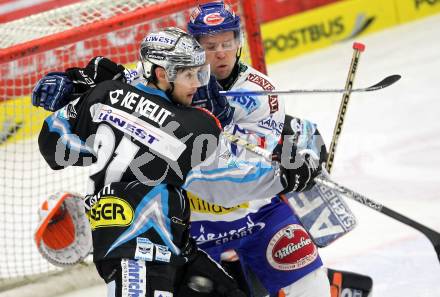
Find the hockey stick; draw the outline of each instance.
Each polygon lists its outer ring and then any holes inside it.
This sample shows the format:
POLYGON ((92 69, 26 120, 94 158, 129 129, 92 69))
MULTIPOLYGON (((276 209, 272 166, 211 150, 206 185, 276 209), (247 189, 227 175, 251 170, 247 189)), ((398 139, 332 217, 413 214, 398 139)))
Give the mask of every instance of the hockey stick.
POLYGON ((353 89, 353 85, 358 63, 359 63, 360 55, 365 49, 365 47, 363 44, 354 42, 353 45, 354 50, 353 55, 349 69, 345 87, 338 113, 337 120, 334 128, 332 140, 329 149, 326 165, 326 168, 329 174, 330 173, 335 155, 336 149, 340 134, 341 134, 345 116, 346 110, 347 109, 351 93, 353 89))
MULTIPOLYGON (((347 91, 343 95, 337 119, 335 126, 329 151, 329 155, 326 164, 326 169, 330 174, 335 154, 339 137, 341 133, 348 104, 351 92, 355 74, 359 60, 360 52, 364 51, 364 46, 362 44, 354 43, 353 46, 354 51, 349 73, 347 79, 346 85, 345 87, 347 91)), ((378 211, 384 214, 416 229, 423 233, 432 243, 440 261, 440 234, 435 231, 412 220, 388 208, 346 188, 345 188, 336 184, 334 185, 339 187, 338 191, 342 193, 345 192, 353 192, 348 197, 362 204, 378 211)))
MULTIPOLYGON (((440 233, 421 224, 397 212, 390 209, 385 206, 370 199, 363 195, 344 187, 324 176, 320 175, 314 179, 317 184, 323 185, 341 193, 341 194, 362 204, 376 211, 384 214, 423 233, 430 241, 434 248, 440 262, 440 233)), ((272 153, 259 147, 258 146, 227 132, 223 131, 222 133, 229 141, 238 145, 254 153, 263 157, 268 161, 272 161, 272 153)))
MULTIPOLYGON (((220 94, 227 96, 253 96, 276 95, 304 94, 321 93, 345 93, 348 91, 345 89, 291 89, 293 90, 276 91, 278 90, 269 91, 271 90, 253 91, 220 91, 220 94)), ((386 77, 379 82, 371 86, 362 88, 356 88, 351 90, 350 92, 367 92, 379 90, 387 87, 393 84, 398 81, 402 76, 395 74, 386 77)))

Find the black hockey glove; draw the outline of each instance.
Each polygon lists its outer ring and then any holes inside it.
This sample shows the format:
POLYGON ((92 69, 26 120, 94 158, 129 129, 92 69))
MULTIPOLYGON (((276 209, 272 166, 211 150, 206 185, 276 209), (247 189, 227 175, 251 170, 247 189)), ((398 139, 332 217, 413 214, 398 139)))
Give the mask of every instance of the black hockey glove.
POLYGON ((68 68, 66 71, 66 75, 73 81, 74 85, 74 93, 81 94, 86 92, 97 84, 104 81, 109 80, 121 80, 125 82, 125 78, 124 74, 125 68, 121 65, 117 64, 114 62, 106 58, 101 56, 97 56, 90 61, 85 68, 68 68))
POLYGON ((218 118, 223 128, 224 127, 231 123, 235 109, 231 107, 226 97, 218 92, 222 90, 222 88, 214 76, 211 76, 208 85, 199 88, 193 98, 192 106, 202 107, 208 110, 218 118))
POLYGON ((318 176, 321 173, 322 169, 319 159, 315 152, 309 149, 298 149, 293 141, 293 137, 285 136, 281 152, 281 155, 275 154, 275 159, 281 162, 281 174, 282 182, 285 188, 280 194, 288 193, 292 191, 299 192, 310 190, 315 184, 314 178, 318 176))
POLYGON ((68 68, 65 73, 61 72, 53 72, 49 73, 39 81, 33 90, 32 95, 32 103, 34 106, 41 107, 49 111, 55 111, 63 107, 73 100, 93 87, 98 83, 103 81, 116 79, 125 80, 124 72, 125 68, 117 64, 106 58, 98 56, 92 59, 85 68, 68 68))

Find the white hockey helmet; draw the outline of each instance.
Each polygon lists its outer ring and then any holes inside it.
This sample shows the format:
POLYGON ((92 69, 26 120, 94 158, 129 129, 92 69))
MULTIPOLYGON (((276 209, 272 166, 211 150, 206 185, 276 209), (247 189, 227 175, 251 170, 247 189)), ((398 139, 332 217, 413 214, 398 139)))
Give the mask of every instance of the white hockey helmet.
POLYGON ((197 78, 202 86, 208 84, 210 72, 209 69, 209 64, 205 64, 206 60, 205 52, 196 39, 184 31, 176 27, 170 27, 157 32, 149 33, 144 39, 140 47, 140 60, 143 67, 144 77, 150 82, 154 77, 154 64, 165 69, 167 75, 168 81, 175 82, 178 77, 177 73, 179 69, 184 69, 197 68, 197 78))

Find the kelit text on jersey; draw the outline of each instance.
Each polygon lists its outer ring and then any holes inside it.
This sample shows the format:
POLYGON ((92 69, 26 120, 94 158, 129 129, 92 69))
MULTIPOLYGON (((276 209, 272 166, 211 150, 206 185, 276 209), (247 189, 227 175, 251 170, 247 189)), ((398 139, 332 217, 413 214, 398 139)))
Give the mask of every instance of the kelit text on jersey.
POLYGON ((119 90, 110 91, 109 95, 111 103, 115 104, 119 102, 119 105, 137 113, 157 123, 162 126, 164 122, 171 113, 171 112, 161 107, 155 103, 137 93, 118 89, 119 90), (120 97, 124 96, 121 102, 120 97))

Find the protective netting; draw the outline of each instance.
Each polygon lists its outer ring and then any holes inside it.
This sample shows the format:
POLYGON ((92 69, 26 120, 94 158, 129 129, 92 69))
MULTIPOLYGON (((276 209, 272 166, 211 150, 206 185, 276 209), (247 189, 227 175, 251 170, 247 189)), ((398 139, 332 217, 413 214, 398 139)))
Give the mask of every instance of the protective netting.
MULTIPOLYGON (((33 233, 38 221, 37 213, 40 203, 51 193, 61 191, 73 191, 79 193, 84 193, 87 181, 88 168, 70 168, 59 171, 51 170, 40 155, 37 141, 38 133, 48 113, 31 105, 29 95, 36 81, 50 71, 63 71, 66 67, 83 66, 94 56, 103 55, 130 68, 137 61, 139 44, 147 33, 160 27, 175 26, 185 28, 190 12, 197 2, 193 1, 149 1, 95 0, 86 1, 0 25, 0 250, 2 254, 0 258, 0 292, 2 280, 48 272, 57 270, 41 258, 36 249, 33 239, 33 233), (36 39, 25 51, 20 48, 21 44, 36 39), (11 46, 18 49, 11 52, 11 46)), ((228 1, 244 19, 249 16, 242 8, 241 0, 228 1)), ((243 56, 249 57, 246 44, 243 56)))
POLYGON ((84 1, 71 5, 37 14, 32 15, 26 18, 20 19, 0 25, 0 36, 2 36, 0 43, 0 48, 7 48, 21 43, 78 27, 82 25, 94 23, 142 8, 162 2, 166 0, 114 0, 110 1, 106 0, 98 0, 96 1, 84 1))

